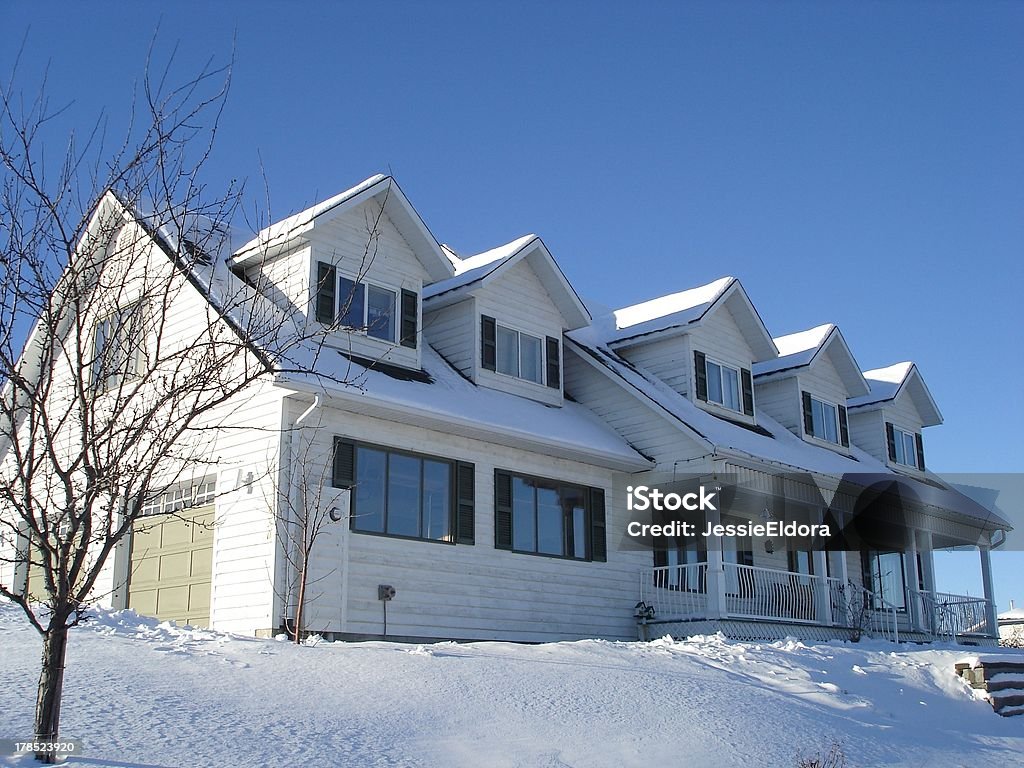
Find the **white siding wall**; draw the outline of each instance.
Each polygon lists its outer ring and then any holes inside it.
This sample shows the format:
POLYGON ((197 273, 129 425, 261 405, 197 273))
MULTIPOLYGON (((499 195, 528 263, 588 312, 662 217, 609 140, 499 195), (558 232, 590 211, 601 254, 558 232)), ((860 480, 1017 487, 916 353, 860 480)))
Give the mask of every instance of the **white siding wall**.
POLYGON ((622 357, 652 373, 677 392, 694 400, 691 388, 694 363, 689 334, 673 338, 659 340, 622 350, 622 357))
POLYGON ((796 435, 802 436, 801 396, 797 381, 794 376, 762 383, 755 379, 755 387, 756 405, 759 410, 777 421, 796 435))
POLYGON ((888 460, 885 428, 881 410, 864 411, 860 410, 848 410, 851 443, 883 462, 888 460))
POLYGON ((560 405, 562 401, 561 390, 547 387, 545 383, 540 384, 482 369, 479 358, 479 315, 493 316, 498 324, 539 337, 543 347, 548 336, 561 340, 565 322, 546 290, 526 261, 522 260, 503 273, 500 279, 476 292, 477 317, 474 322, 474 336, 473 353, 477 362, 477 384, 554 405, 560 405))
POLYGON ((457 303, 425 314, 423 320, 423 338, 463 374, 472 379, 475 375, 474 367, 477 354, 479 317, 475 310, 475 301, 470 298, 457 303))
MULTIPOLYGON (((383 632, 383 606, 377 597, 378 584, 391 584, 398 595, 388 606, 388 634, 396 636, 537 641, 599 636, 624 639, 636 637, 632 611, 636 598, 638 568, 650 566, 650 554, 618 551, 615 533, 623 530, 623 476, 596 467, 522 452, 326 407, 315 443, 322 461, 327 461, 335 435, 474 463, 476 483, 475 545, 446 544, 351 532, 345 522, 335 523, 314 561, 315 598, 311 604, 311 629, 374 636, 383 632), (494 549, 493 473, 496 468, 605 488, 609 562, 581 562, 494 549)), ((331 489, 325 489, 325 498, 332 498, 331 489)))

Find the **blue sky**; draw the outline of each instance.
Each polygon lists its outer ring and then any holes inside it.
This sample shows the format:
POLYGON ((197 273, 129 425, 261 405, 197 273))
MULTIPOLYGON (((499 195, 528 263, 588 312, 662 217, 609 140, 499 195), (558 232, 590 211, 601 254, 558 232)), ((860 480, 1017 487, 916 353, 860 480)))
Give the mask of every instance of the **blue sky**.
MULTIPOLYGON (((263 196, 260 166, 266 174, 274 217, 284 216, 380 171, 392 172, 438 238, 469 254, 536 231, 583 295, 617 307, 730 274, 739 276, 775 336, 827 322, 839 323, 863 369, 914 358, 944 413, 946 424, 925 432, 929 465, 938 472, 1022 472, 1022 251, 1024 228, 1024 5, 1017 3, 523 3, 494 8, 482 3, 280 3, 267 3, 85 4, 6 3, 0 13, 0 74, 8 78, 18 45, 27 39, 19 81, 31 92, 48 62, 52 104, 74 101, 55 129, 90 125, 102 109, 117 136, 158 23, 157 58, 176 46, 180 74, 235 55, 231 93, 206 181, 215 187, 248 177, 254 200, 263 196)), ((980 592, 976 554, 958 554, 940 559, 942 587, 980 592)), ((1024 601, 1024 555, 996 554, 997 599, 1024 601)))

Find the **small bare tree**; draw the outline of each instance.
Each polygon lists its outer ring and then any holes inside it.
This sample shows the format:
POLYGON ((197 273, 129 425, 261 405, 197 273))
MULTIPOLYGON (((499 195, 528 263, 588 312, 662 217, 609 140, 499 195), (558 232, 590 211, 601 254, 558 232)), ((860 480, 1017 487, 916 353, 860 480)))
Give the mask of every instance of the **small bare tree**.
MULTIPOLYGON (((78 143, 73 134, 58 164, 42 138, 62 111, 50 108, 43 88, 27 101, 10 84, 0 91, 0 503, 0 594, 18 605, 44 641, 35 716, 35 737, 48 742, 58 737, 68 632, 98 595, 111 555, 150 503, 181 479, 204 474, 217 457, 210 451, 240 396, 282 371, 314 374, 322 332, 303 310, 273 302, 259 284, 230 272, 223 255, 242 191, 237 185, 213 195, 199 177, 211 150, 226 97, 230 68, 208 66, 179 86, 171 86, 170 65, 158 71, 147 67, 126 142, 109 152, 96 129, 78 143), (31 568, 46 588, 42 604, 31 602, 18 578, 31 568)), ((52 763, 53 753, 38 756, 52 763)))

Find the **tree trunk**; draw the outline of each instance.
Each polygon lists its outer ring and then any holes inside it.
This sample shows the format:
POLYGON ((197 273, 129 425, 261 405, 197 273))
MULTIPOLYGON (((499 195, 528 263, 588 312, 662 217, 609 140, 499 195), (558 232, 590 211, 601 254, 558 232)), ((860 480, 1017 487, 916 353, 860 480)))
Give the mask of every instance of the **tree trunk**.
MULTIPOLYGON (((59 734, 59 723, 68 630, 63 621, 57 626, 49 627, 43 637, 43 646, 41 670, 38 687, 35 721, 35 738, 39 741, 55 741, 59 734)), ((36 759, 46 763, 56 763, 55 753, 37 752, 36 759)))
POLYGON ((308 548, 302 554, 302 561, 300 575, 300 580, 297 601, 296 614, 294 632, 294 640, 297 644, 301 642, 301 636, 303 616, 302 617, 306 585, 309 556, 308 548))

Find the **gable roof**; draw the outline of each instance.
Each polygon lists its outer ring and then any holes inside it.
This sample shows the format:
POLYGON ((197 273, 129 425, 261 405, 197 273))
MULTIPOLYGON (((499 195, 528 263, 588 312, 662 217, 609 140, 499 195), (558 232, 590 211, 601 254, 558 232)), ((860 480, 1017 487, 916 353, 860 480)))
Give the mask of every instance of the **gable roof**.
POLYGON ((613 348, 624 348, 648 341, 681 334, 700 324, 712 313, 725 306, 729 308, 752 350, 756 359, 771 359, 777 357, 778 352, 768 330, 738 278, 726 276, 702 286, 663 296, 612 311, 612 319, 604 333, 604 339, 613 348))
POLYGON ((774 338, 780 356, 775 359, 753 363, 752 370, 754 376, 766 380, 792 374, 801 369, 810 367, 826 356, 830 358, 850 396, 861 396, 869 394, 869 387, 840 330, 835 324, 827 323, 807 330, 774 338))
POLYGON ((384 206, 385 213, 419 258, 431 279, 441 280, 451 276, 453 268, 448 257, 392 176, 377 174, 351 188, 267 227, 233 253, 229 259, 232 266, 241 266, 261 258, 273 258, 292 248, 296 241, 307 237, 323 219, 336 217, 373 199, 384 206))
POLYGON ((921 417, 923 426, 933 426, 943 423, 942 415, 915 363, 907 361, 881 368, 865 371, 864 376, 871 390, 867 394, 849 399, 847 405, 851 409, 871 410, 880 407, 905 395, 910 396, 921 417))
POLYGON ((795 470, 830 476, 864 487, 883 481, 906 483, 925 504, 974 518, 988 529, 1008 529, 1013 527, 995 512, 973 501, 932 475, 922 479, 893 472, 882 462, 853 445, 850 456, 808 443, 762 412, 758 416, 759 432, 704 410, 657 378, 628 362, 600 340, 599 328, 589 327, 567 333, 567 348, 603 375, 617 381, 632 396, 652 406, 665 417, 682 425, 689 435, 707 448, 709 454, 774 465, 785 471, 795 470))
POLYGON ((455 270, 455 275, 423 288, 424 308, 435 309, 460 301, 481 288, 497 280, 514 265, 525 260, 544 286, 553 302, 565 319, 570 329, 587 325, 593 320, 584 303, 569 282, 541 238, 533 234, 528 234, 506 244, 466 258, 460 258, 448 247, 445 251, 455 270))

